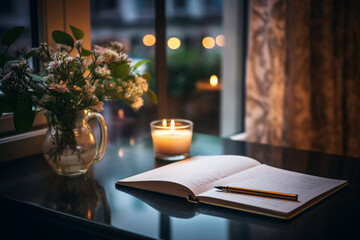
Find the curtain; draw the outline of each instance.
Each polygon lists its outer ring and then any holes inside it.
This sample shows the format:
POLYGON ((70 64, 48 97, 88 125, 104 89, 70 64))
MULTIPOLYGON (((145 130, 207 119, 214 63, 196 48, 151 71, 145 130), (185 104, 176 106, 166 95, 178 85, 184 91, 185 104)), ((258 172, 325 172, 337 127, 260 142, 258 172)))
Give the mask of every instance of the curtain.
POLYGON ((245 127, 247 140, 262 143, 350 156, 360 157, 360 0, 287 0, 252 0, 250 6, 249 52, 247 59, 246 86, 246 110, 245 127))

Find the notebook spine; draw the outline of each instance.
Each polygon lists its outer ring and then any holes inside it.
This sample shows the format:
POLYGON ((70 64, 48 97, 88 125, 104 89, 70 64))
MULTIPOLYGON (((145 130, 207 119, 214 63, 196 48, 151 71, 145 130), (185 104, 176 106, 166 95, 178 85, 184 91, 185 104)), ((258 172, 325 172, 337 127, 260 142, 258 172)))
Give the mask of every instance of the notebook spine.
POLYGON ((198 204, 199 202, 200 201, 196 198, 194 198, 190 195, 187 196, 187 201, 191 203, 198 204))

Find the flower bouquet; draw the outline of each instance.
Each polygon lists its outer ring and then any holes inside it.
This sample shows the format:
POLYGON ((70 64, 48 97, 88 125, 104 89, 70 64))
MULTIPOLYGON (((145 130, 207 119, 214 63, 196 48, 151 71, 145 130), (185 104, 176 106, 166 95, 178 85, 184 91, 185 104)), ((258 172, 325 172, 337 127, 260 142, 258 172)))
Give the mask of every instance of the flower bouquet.
POLYGON ((6 54, 9 48, 21 35, 24 31, 24 27, 14 27, 1 38, 1 43, 5 48, 5 52, 0 55, 0 114, 13 111, 13 122, 17 131, 24 132, 31 128, 36 114, 45 109, 53 143, 56 147, 52 149, 49 158, 61 158, 65 151, 75 154, 78 147, 74 131, 77 113, 85 110, 89 112, 100 112, 103 108, 103 100, 120 99, 136 111, 143 105, 143 93, 147 94, 153 102, 157 102, 156 95, 147 87, 151 76, 148 72, 141 75, 137 72, 137 68, 148 61, 144 60, 134 64, 125 52, 121 42, 112 42, 107 46, 95 46, 92 50, 84 49, 83 42, 84 32, 73 26, 69 26, 73 36, 63 31, 53 31, 52 36, 57 45, 57 52, 46 43, 41 43, 39 48, 31 49, 25 52, 17 60, 8 60, 6 54), (32 56, 40 59, 40 68, 38 72, 31 68, 28 61, 32 56))

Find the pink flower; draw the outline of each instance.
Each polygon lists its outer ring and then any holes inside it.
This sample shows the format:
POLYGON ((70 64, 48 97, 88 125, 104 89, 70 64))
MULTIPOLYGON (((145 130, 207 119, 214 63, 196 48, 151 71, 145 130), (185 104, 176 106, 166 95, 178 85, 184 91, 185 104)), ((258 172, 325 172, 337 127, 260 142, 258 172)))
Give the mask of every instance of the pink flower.
POLYGON ((61 93, 64 93, 68 91, 68 89, 66 85, 62 85, 53 83, 52 82, 49 88, 61 93))
POLYGON ((95 45, 94 48, 93 52, 94 51, 96 53, 100 54, 104 54, 105 50, 106 49, 98 45, 95 45))
POLYGON ((62 62, 63 61, 58 60, 56 61, 50 61, 48 65, 47 70, 49 70, 49 71, 54 69, 60 66, 62 62))

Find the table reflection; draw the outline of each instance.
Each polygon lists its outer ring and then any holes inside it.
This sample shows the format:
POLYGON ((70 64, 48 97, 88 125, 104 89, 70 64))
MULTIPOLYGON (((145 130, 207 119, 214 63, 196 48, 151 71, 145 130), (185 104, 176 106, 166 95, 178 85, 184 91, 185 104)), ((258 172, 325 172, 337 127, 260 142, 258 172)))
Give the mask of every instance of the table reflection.
POLYGON ((110 207, 104 189, 97 181, 86 175, 85 176, 73 177, 73 178, 58 176, 54 176, 50 181, 49 187, 47 188, 45 196, 45 206, 49 208, 70 214, 85 218, 90 220, 94 220, 110 224, 110 207))

